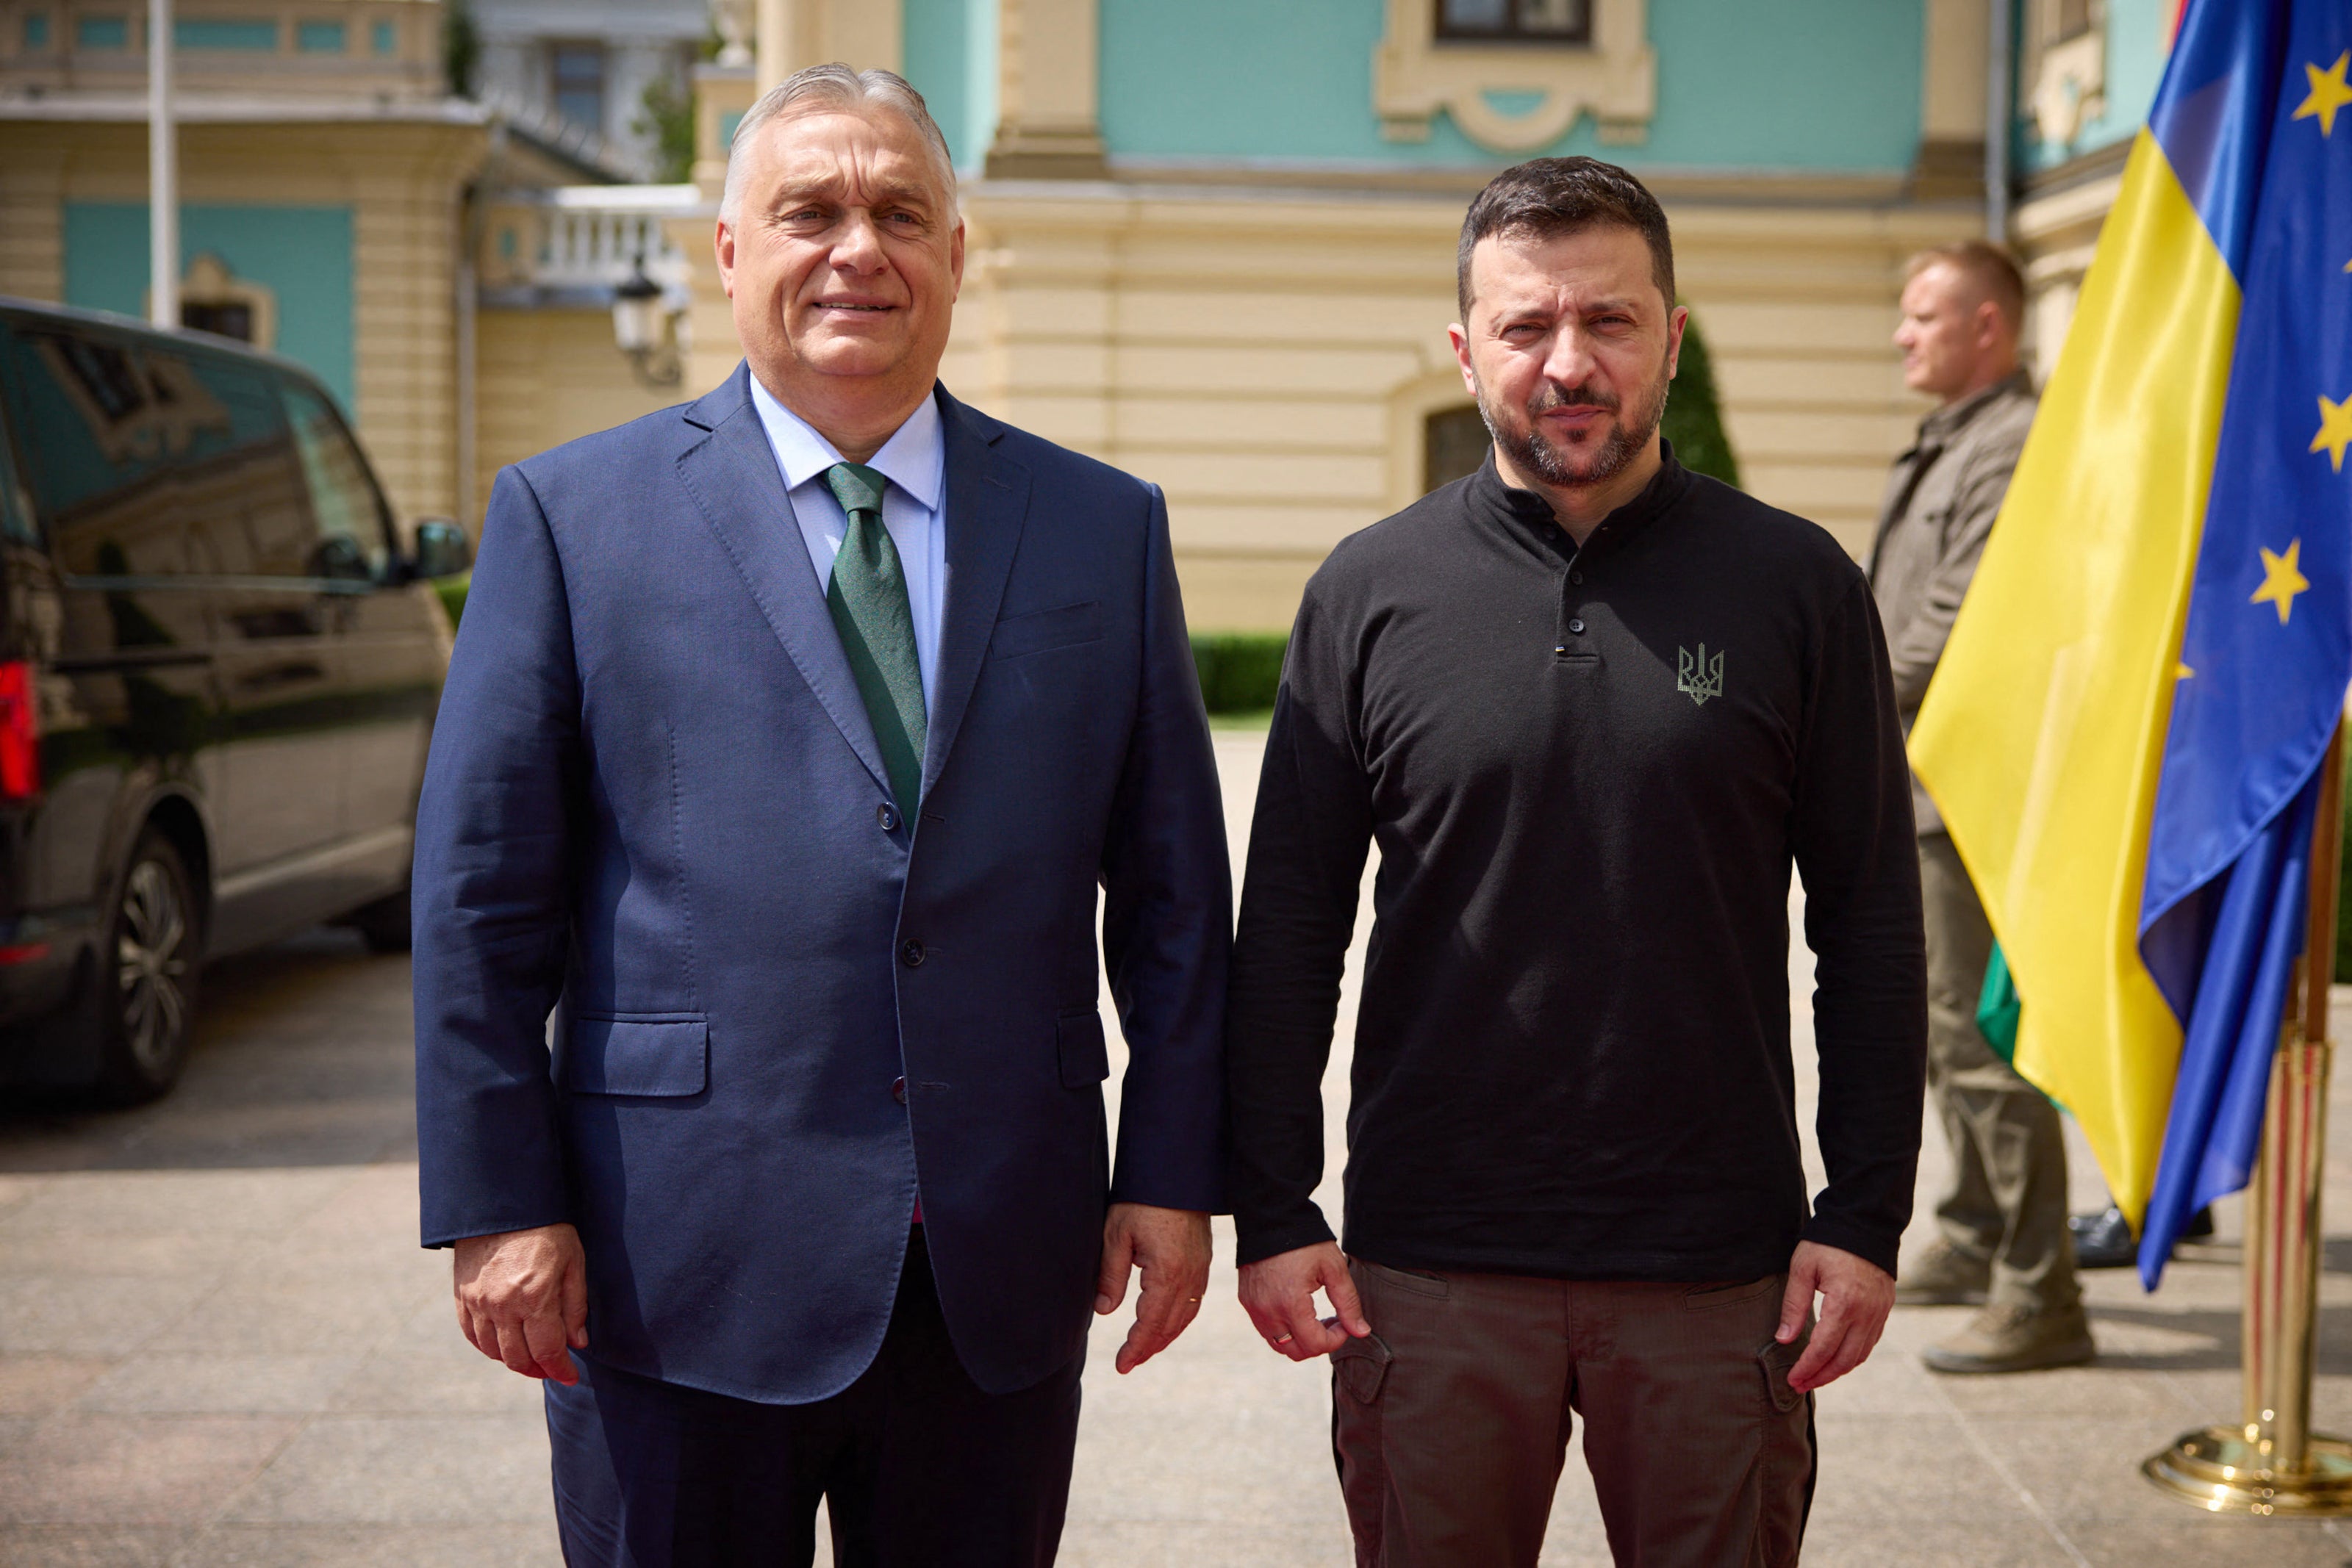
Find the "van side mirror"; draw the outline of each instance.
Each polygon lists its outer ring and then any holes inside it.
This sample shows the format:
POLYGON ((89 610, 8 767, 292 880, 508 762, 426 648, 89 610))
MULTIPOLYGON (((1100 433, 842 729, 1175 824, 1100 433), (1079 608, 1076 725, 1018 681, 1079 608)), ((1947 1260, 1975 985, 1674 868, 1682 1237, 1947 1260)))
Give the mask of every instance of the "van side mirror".
POLYGON ((464 529, 447 519, 426 519, 416 525, 413 576, 423 580, 454 577, 468 570, 472 563, 471 543, 464 529))

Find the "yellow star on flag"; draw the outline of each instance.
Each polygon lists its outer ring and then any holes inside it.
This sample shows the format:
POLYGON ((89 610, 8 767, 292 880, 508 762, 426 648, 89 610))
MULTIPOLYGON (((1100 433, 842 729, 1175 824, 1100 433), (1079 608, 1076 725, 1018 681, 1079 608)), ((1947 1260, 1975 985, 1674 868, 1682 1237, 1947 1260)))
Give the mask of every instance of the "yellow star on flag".
POLYGON ((2280 556, 2264 548, 2258 547, 2265 572, 2265 581, 2251 597, 2250 603, 2272 602, 2276 608, 2280 624, 2288 624, 2294 597, 2309 589, 2310 584, 2298 570, 2300 538, 2291 541, 2285 555, 2280 556))
POLYGON ((2352 393, 2341 402, 2331 401, 2323 394, 2318 399, 2323 422, 2307 450, 2311 455, 2326 451, 2330 458, 2333 471, 2341 474, 2347 445, 2352 445, 2352 393))
POLYGON ((2305 100, 2294 111, 2293 120, 2317 117, 2320 120, 2324 137, 2332 136, 2333 120, 2338 110, 2352 102, 2352 86, 2347 82, 2347 67, 2352 67, 2352 49, 2347 49, 2326 73, 2314 64, 2305 65, 2310 89, 2305 100))

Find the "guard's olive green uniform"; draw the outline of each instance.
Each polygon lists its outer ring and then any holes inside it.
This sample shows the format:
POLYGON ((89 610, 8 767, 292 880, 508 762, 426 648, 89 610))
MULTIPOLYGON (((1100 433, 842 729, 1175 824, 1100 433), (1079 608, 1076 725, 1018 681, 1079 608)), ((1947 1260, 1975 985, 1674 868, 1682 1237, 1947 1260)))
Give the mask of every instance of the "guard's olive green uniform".
MULTIPOLYGON (((1929 979, 1929 1080, 1953 1155, 1953 1177, 1936 1208, 1944 1236, 1961 1254, 1990 1265, 1989 1299, 2052 1311, 2070 1311, 2079 1300, 2066 1218, 2065 1155, 2059 1117, 2048 1100, 1990 1051, 1974 1019, 1993 938, 1985 914, 1934 803, 1914 779, 1929 979)), ((1898 705, 1906 732, 1924 696, 2007 489, 2036 405, 2031 382, 2021 371, 1994 386, 1930 414, 1893 471, 1875 538, 1869 573, 1888 642, 1898 705)))

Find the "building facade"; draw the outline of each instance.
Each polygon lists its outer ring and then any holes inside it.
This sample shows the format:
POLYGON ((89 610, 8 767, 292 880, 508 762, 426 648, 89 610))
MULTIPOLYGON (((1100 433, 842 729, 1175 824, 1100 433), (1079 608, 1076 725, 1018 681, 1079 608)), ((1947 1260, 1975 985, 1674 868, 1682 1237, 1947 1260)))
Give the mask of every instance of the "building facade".
MULTIPOLYGON (((1407 503, 1459 464, 1467 401, 1449 350, 1455 233, 1467 199, 1500 167, 1537 153, 1591 152, 1631 166, 1660 193, 1675 228, 1681 288, 1711 347, 1727 433, 1748 486, 1864 549, 1885 471, 1920 416, 1891 345, 1903 261, 1919 246, 2003 227, 2026 256, 2035 297, 2029 348, 2047 364, 2163 63, 2176 0, 696 0, 605 8, 470 0, 483 50, 478 102, 448 91, 441 0, 181 0, 184 285, 193 308, 313 365, 345 401, 404 511, 473 518, 502 464, 706 390, 740 357, 709 252, 726 140, 761 84, 821 59, 900 69, 927 95, 961 171, 970 261, 944 379, 959 396, 1163 486, 1192 622, 1204 631, 1282 628, 1306 578, 1339 538, 1407 503), (673 68, 691 82, 698 154, 690 184, 626 183, 644 164, 614 131, 646 82, 673 68), (641 270, 662 292, 675 331, 656 351, 624 355, 614 342, 614 289, 641 270), (758 61, 688 64, 708 39, 750 37, 758 61), (595 45, 602 75, 555 60, 562 44, 595 45)), ((125 0, 0 0, 0 292, 139 313, 145 298, 144 9, 125 0)))
MULTIPOLYGON (((1748 487, 1864 549, 1889 461, 1906 445, 1923 405, 1904 389, 1892 344, 1903 261, 1921 246, 1986 232, 1989 116, 1997 84, 2013 107, 1990 151, 2029 198, 2014 214, 2037 271, 2036 345, 2053 348, 2115 172, 2160 72, 2172 0, 2021 0, 2001 18, 1986 0, 1291 0, 1277 8, 1233 0, 903 0, 891 39, 856 0, 769 0, 761 14, 762 79, 824 57, 894 66, 925 92, 962 169, 971 259, 945 379, 982 407, 1149 477, 1165 487, 1193 622, 1210 630, 1284 626, 1306 577, 1339 538, 1416 497, 1434 477, 1435 432, 1468 403, 1448 347, 1454 238, 1465 201, 1495 171, 1526 156, 1581 152, 1627 164, 1657 191, 1675 227, 1681 289, 1711 344, 1728 434, 1748 487)), ((709 381, 733 360, 723 309, 694 314, 697 379, 709 381)))
POLYGON ((661 176, 656 113, 664 98, 683 104, 691 96, 690 71, 713 27, 706 0, 467 0, 467 9, 480 47, 475 88, 484 102, 542 127, 544 133, 560 139, 567 127, 593 137, 599 153, 639 180, 661 176))
MULTIPOLYGON (((461 490, 455 419, 462 381, 458 361, 461 193, 490 153, 491 129, 482 110, 445 93, 437 0, 316 0, 299 5, 234 0, 182 0, 173 25, 180 105, 181 246, 187 321, 223 329, 308 363, 353 415, 395 503, 409 514, 453 512, 461 490)), ((146 7, 123 0, 0 0, 0 293, 144 317, 148 302, 146 7)))

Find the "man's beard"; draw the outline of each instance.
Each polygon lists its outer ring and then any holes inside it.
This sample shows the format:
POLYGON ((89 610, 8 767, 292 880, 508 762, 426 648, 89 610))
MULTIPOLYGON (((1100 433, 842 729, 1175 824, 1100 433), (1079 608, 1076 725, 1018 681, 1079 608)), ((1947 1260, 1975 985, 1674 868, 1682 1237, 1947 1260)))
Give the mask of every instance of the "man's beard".
POLYGON ((1499 418, 1482 384, 1477 394, 1478 410, 1499 451, 1519 469, 1557 488, 1583 487, 1601 484, 1622 473, 1646 446, 1661 424, 1671 383, 1662 366, 1654 391, 1629 420, 1623 417, 1620 397, 1586 389, 1564 392, 1548 382, 1528 403, 1522 423, 1515 429, 1499 418), (1620 414, 1610 434, 1595 449, 1580 456, 1565 452, 1540 433, 1538 416, 1558 407, 1591 406, 1620 414))

